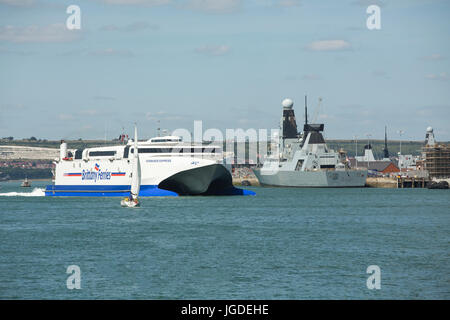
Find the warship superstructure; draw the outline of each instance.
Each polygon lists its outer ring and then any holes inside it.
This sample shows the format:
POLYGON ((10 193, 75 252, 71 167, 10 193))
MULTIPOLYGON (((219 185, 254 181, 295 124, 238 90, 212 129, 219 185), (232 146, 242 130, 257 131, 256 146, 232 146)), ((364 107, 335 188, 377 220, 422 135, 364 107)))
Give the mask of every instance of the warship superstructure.
POLYGON ((312 124, 308 123, 308 116, 305 96, 305 122, 302 133, 298 133, 292 99, 284 99, 282 103, 283 109, 283 115, 281 121, 281 131, 277 142, 278 150, 266 158, 262 167, 254 170, 256 176, 262 186, 295 187, 361 187, 365 186, 367 175, 367 169, 351 169, 344 153, 336 152, 328 148, 322 134, 324 128, 324 124, 312 124))

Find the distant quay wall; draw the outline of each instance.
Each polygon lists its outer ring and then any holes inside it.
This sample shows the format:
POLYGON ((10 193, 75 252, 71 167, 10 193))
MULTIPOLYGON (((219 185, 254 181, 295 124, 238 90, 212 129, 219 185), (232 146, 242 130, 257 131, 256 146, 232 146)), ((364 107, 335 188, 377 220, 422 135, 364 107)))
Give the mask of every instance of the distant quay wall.
POLYGON ((243 178, 233 177, 233 185, 237 186, 247 186, 247 184, 245 184, 243 185, 243 181, 247 181, 252 186, 260 186, 258 179, 256 177, 254 178, 243 178))
POLYGON ((368 177, 366 181, 366 187, 381 188, 397 188, 397 180, 396 178, 378 177, 368 177))

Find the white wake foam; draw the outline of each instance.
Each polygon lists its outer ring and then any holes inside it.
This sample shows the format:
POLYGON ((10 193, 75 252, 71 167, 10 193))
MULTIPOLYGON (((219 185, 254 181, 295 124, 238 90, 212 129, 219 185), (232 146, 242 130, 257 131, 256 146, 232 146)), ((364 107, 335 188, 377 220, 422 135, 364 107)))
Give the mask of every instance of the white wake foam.
POLYGON ((34 197, 38 197, 45 196, 45 189, 41 188, 35 188, 30 192, 16 192, 0 193, 0 196, 15 196, 34 197))

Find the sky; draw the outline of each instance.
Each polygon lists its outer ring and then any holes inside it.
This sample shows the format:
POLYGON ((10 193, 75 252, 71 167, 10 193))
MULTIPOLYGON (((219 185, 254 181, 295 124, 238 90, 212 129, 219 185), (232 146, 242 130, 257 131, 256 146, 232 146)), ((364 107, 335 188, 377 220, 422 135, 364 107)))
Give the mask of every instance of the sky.
POLYGON ((134 122, 138 125, 140 137, 156 137, 158 125, 169 133, 178 128, 192 130, 194 120, 203 120, 203 129, 214 128, 272 129, 278 127, 284 98, 293 98, 298 124, 303 122, 304 97, 307 93, 311 120, 325 123, 325 137, 331 139, 375 138, 382 139, 387 125, 389 138, 404 139, 409 140, 424 140, 426 128, 432 126, 438 141, 450 141, 450 0, 341 0, 69 0, 0 0, 0 137, 55 139, 110 139, 118 137, 123 129, 131 135, 134 122), (69 16, 65 11, 69 5, 78 5, 81 10, 81 30, 68 30, 65 24, 69 16), (380 6, 381 30, 369 30, 366 25, 368 6, 373 4, 380 6), (323 101, 315 117, 319 97, 323 101))

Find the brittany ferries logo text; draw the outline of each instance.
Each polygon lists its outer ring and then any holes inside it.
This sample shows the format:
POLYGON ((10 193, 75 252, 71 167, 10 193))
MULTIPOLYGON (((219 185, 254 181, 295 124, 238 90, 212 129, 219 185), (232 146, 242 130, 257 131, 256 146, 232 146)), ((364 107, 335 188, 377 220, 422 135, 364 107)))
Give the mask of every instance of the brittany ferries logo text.
POLYGON ((111 172, 107 171, 103 171, 101 170, 99 165, 96 163, 93 171, 87 170, 83 170, 82 173, 82 180, 93 180, 97 183, 97 180, 110 180, 111 178, 111 172))

